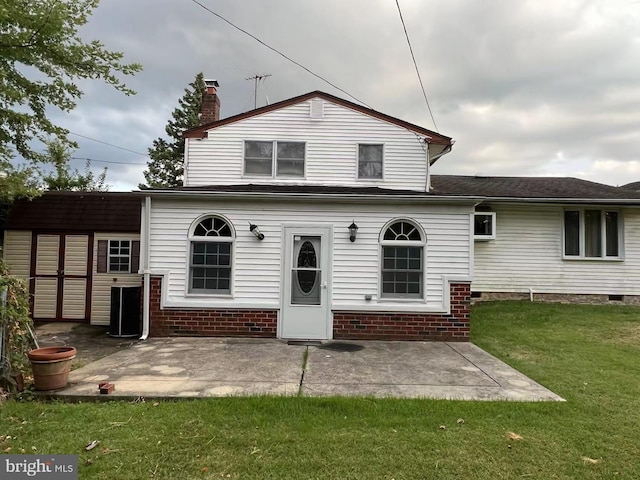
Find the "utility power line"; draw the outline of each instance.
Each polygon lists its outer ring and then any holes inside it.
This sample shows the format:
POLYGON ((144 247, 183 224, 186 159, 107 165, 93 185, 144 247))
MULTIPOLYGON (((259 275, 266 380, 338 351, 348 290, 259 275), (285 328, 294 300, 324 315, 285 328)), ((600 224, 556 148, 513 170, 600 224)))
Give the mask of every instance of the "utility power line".
POLYGON ((269 45, 252 34, 233 23, 204 5, 197 0, 192 0, 192 2, 236 29, 245 34, 272 51, 319 79, 363 105, 372 109, 372 107, 363 101, 352 95, 345 90, 339 87, 325 78, 306 67, 275 48, 269 45))
POLYGON ((427 107, 435 128, 436 132, 440 133, 439 132, 436 122, 429 103, 427 96, 419 70, 417 64, 410 40, 404 20, 399 2, 399 0, 396 0, 397 9, 401 20, 405 35, 413 61, 422 91, 427 107))
POLYGON ((103 160, 85 157, 80 157, 72 156, 71 159, 78 160, 86 160, 86 161, 103 163, 114 164, 131 165, 144 166, 148 164, 144 163, 126 162, 121 161, 103 160))
POLYGON ((70 134, 89 140, 109 146, 115 148, 142 156, 149 157, 149 155, 144 153, 142 153, 123 147, 106 142, 93 138, 83 135, 79 134, 69 131, 70 134))

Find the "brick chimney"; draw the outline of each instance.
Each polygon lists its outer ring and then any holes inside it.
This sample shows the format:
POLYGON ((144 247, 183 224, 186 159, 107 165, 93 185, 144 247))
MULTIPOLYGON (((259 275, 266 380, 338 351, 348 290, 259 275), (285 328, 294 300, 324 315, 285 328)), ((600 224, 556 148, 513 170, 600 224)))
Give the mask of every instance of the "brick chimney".
POLYGON ((220 101, 217 92, 218 83, 217 80, 211 79, 205 79, 206 90, 203 95, 201 105, 201 117, 200 121, 202 125, 219 120, 220 110, 220 101))

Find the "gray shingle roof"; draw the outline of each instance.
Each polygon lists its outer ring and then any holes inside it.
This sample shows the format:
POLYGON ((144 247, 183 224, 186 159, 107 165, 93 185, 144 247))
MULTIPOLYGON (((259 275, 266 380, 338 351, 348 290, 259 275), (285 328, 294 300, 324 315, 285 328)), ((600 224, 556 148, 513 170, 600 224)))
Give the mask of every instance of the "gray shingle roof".
POLYGON ((431 193, 438 195, 460 195, 496 198, 529 199, 578 199, 627 200, 640 199, 640 192, 570 177, 500 177, 445 175, 433 175, 431 179, 432 185, 431 193))

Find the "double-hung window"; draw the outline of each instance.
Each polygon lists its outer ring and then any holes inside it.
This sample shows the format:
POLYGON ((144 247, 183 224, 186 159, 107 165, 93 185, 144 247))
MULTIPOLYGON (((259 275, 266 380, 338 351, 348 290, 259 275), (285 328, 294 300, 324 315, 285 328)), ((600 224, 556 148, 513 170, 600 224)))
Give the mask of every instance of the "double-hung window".
POLYGON ((116 275, 123 274, 137 274, 139 270, 140 240, 123 239, 99 239, 97 242, 97 259, 96 272, 100 274, 103 273, 111 273, 116 275))
POLYGON ((231 294, 232 264, 232 250, 234 238, 231 226, 221 218, 213 216, 202 219, 195 227, 190 237, 189 284, 189 293, 222 294, 231 294))
POLYGON ((383 179, 383 144, 358 144, 358 179, 383 179))
POLYGON ((304 177, 305 171, 305 142, 278 141, 244 141, 244 174, 248 176, 262 176, 273 177, 275 172, 275 177, 304 177))
POLYGON ((424 293, 424 244, 423 235, 420 228, 412 222, 405 220, 401 220, 391 223, 381 234, 382 264, 381 273, 382 279, 381 298, 423 298, 424 293))
POLYGON ((131 240, 109 240, 108 249, 108 272, 130 272, 131 262, 131 240))
POLYGON ((622 257, 622 224, 620 212, 614 210, 598 209, 569 209, 564 211, 564 258, 609 258, 613 259, 622 257))

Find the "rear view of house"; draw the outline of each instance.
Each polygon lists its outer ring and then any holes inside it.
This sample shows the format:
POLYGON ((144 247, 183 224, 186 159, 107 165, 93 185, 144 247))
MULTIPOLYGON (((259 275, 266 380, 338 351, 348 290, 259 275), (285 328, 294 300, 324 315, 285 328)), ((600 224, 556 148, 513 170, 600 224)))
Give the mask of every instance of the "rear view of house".
POLYGON ((471 223, 476 199, 470 196, 445 196, 433 194, 428 187, 432 163, 451 150, 452 142, 448 137, 321 92, 314 92, 222 120, 217 117, 219 106, 215 82, 210 82, 203 103, 203 126, 186 132, 184 187, 143 191, 141 266, 145 277, 144 335, 238 335, 320 340, 335 338, 468 340, 472 248, 471 223))

